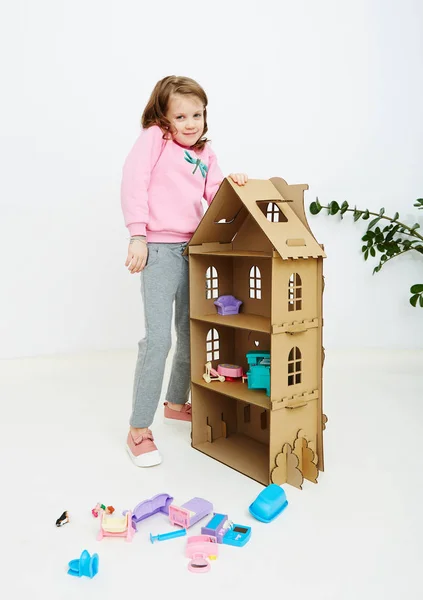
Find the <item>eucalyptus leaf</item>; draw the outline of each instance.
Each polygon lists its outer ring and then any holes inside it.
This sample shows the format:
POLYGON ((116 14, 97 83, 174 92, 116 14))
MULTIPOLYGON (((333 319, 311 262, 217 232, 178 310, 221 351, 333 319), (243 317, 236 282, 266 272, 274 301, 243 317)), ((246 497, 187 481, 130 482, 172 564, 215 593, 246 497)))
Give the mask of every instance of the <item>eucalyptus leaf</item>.
POLYGON ((312 202, 310 205, 309 209, 311 213, 311 214, 316 215, 321 211, 321 206, 320 208, 316 202, 312 202))
POLYGON ((330 208, 330 214, 333 215, 337 214, 338 213, 340 209, 339 205, 336 201, 332 201, 329 206, 330 208))
POLYGON ((417 302, 420 296, 418 295, 420 294, 414 294, 410 299, 410 304, 414 307, 416 307, 417 302))

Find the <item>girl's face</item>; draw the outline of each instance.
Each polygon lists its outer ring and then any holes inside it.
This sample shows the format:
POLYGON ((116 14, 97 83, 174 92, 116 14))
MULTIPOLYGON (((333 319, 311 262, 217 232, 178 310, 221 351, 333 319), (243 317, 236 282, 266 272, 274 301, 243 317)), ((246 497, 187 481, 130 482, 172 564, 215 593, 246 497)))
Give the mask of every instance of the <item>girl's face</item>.
POLYGON ((193 95, 183 95, 175 94, 170 97, 166 116, 171 124, 171 131, 173 139, 180 144, 184 146, 192 146, 199 140, 203 133, 204 127, 204 107, 199 98, 193 95))

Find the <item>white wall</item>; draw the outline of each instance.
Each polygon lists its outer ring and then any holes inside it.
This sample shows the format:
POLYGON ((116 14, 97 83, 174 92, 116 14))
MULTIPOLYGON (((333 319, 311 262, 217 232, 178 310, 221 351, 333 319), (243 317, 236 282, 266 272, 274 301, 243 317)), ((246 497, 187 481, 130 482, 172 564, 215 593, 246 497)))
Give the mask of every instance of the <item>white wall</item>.
MULTIPOLYGON (((422 4, 421 0, 302 0, 209 2, 203 3, 78 0, 16 0, 2 9, 0 44, 2 67, 0 214, 1 305, 0 322, 0 358, 115 348, 132 348, 143 332, 138 276, 130 276, 124 267, 128 239, 120 209, 119 187, 122 163, 137 135, 140 114, 156 80, 168 74, 184 74, 199 80, 209 94, 209 132, 225 173, 240 170, 255 178, 282 177, 290 183, 308 183, 307 205, 318 195, 322 203, 335 199, 375 209, 385 206, 388 214, 397 210, 414 223, 413 199, 423 196, 423 131, 421 109, 423 87, 422 4)), ((329 348, 359 346, 422 347, 422 311, 408 306, 409 286, 423 280, 423 261, 419 257, 394 260, 375 277, 359 252, 364 223, 336 223, 334 217, 309 217, 317 239, 326 247, 325 344, 329 348)))

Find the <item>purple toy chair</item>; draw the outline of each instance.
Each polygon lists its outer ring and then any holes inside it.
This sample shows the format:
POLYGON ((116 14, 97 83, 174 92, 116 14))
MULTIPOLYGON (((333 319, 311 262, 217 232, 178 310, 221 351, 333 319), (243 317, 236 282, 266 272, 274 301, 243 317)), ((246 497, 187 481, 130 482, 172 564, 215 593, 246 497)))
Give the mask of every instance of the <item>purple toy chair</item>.
POLYGON ((221 295, 214 303, 217 307, 218 315, 233 315, 239 313, 239 309, 243 301, 238 300, 232 295, 221 295))

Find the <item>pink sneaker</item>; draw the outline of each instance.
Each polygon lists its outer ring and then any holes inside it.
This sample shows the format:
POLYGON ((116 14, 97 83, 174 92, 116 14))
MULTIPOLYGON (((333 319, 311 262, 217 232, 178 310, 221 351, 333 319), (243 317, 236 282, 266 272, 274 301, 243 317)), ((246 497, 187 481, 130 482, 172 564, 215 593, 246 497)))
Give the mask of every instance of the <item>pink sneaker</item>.
POLYGON ((192 422, 192 408, 190 403, 183 404, 181 411, 176 410, 169 407, 168 402, 164 402, 164 415, 166 418, 184 421, 192 422))
POLYGON ((147 432, 134 438, 133 433, 129 431, 127 439, 127 451, 136 466, 141 467, 149 467, 157 465, 162 462, 162 458, 154 442, 152 433, 149 429, 147 432))

